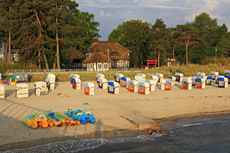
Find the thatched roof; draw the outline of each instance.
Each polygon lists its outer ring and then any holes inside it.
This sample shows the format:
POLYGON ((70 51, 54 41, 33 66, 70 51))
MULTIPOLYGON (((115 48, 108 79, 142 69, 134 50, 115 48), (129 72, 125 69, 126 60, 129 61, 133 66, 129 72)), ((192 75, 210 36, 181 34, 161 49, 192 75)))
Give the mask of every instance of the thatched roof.
POLYGON ((110 59, 113 60, 128 60, 131 58, 127 55, 132 52, 117 42, 115 41, 97 41, 93 43, 86 51, 87 52, 96 52, 98 50, 107 56, 108 56, 108 48, 109 50, 109 55, 114 52, 118 54, 118 56, 110 56, 110 59))
MULTIPOLYGON (((108 63, 108 56, 107 56, 101 52, 94 52, 92 55, 83 61, 85 63, 108 63)), ((112 62, 110 58, 109 61, 110 62, 112 62)))

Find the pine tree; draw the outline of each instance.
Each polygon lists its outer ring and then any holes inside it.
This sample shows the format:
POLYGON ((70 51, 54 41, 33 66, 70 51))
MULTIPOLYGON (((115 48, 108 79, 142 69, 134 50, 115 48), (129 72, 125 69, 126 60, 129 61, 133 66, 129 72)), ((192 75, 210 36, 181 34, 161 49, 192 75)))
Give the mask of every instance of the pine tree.
MULTIPOLYGON (((54 22, 50 25, 49 26, 49 30, 54 31, 55 31, 56 43, 56 59, 54 63, 54 69, 57 62, 57 68, 60 69, 60 40, 59 36, 63 36, 63 33, 70 33, 74 32, 69 29, 72 29, 73 31, 73 27, 71 27, 71 24, 73 24, 75 20, 73 13, 78 6, 78 5, 75 1, 67 0, 50 0, 51 7, 52 6, 53 6, 49 14, 50 14, 50 17, 51 23, 54 19, 55 17, 55 22, 54 22)), ((60 38, 63 39, 63 38, 64 37, 60 38)))
POLYGON ((150 49, 153 51, 149 53, 151 54, 149 55, 153 55, 153 52, 157 52, 158 60, 158 67, 160 67, 160 61, 161 53, 163 53, 165 55, 166 52, 169 47, 169 32, 166 28, 166 26, 162 20, 163 19, 157 19, 155 23, 152 27, 151 36, 150 49))
MULTIPOLYGON (((7 37, 6 35, 4 36, 8 38, 7 42, 7 46, 5 51, 4 62, 6 63, 7 52, 9 52, 9 62, 11 65, 11 48, 12 44, 11 41, 12 33, 15 28, 18 25, 15 22, 18 14, 17 13, 17 9, 16 0, 0 0, 0 21, 1 29, 4 29, 4 32, 9 34, 8 35, 7 37)), ((6 39, 2 37, 1 39, 3 40, 6 39)))
POLYGON ((199 33, 197 30, 189 25, 177 25, 177 27, 175 29, 174 38, 178 39, 179 40, 178 45, 185 45, 186 47, 186 65, 188 65, 189 64, 188 59, 188 46, 193 44, 200 43, 202 40, 202 38, 200 38, 199 33))
POLYGON ((48 61, 46 57, 46 54, 51 51, 51 47, 53 43, 53 40, 49 37, 47 33, 48 23, 48 13, 51 8, 51 6, 49 2, 49 0, 24 0, 20 7, 20 11, 21 19, 22 21, 17 33, 18 36, 16 42, 15 40, 16 45, 20 48, 22 56, 30 52, 37 60, 39 69, 41 69, 41 60, 43 59, 44 60, 46 69, 49 69, 48 61), (42 57, 43 54, 43 58, 42 57))

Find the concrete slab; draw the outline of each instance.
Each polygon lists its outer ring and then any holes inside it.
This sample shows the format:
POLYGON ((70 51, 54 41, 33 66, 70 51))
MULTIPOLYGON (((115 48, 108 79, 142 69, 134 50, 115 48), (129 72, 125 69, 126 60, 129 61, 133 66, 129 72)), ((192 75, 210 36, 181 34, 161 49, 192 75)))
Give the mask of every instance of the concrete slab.
POLYGON ((156 122, 152 120, 145 117, 141 116, 137 114, 131 114, 129 115, 124 115, 120 116, 122 117, 129 120, 130 121, 137 125, 139 130, 147 130, 149 128, 156 129, 160 130, 161 129, 159 123, 156 122))

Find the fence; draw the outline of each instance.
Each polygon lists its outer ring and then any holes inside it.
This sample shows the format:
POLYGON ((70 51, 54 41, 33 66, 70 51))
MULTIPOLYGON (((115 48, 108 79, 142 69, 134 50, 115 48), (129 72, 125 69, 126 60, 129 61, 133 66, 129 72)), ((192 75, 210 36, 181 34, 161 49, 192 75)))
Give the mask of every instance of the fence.
MULTIPOLYGON (((32 73, 37 72, 74 72, 89 71, 97 71, 95 70, 79 69, 48 69, 50 70, 44 69, 11 69, 9 70, 5 70, 9 73, 18 72, 34 72, 32 73)), ((142 70, 146 70, 146 68, 109 68, 111 69, 101 70, 104 71, 131 71, 142 70)))

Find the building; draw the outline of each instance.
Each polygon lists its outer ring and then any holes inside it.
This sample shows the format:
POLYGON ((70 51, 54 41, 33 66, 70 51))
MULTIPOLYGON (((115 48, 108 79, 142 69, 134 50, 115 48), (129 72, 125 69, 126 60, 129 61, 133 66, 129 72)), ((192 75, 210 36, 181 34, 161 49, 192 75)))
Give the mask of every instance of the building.
POLYGON ((167 55, 165 60, 166 64, 166 66, 171 66, 173 62, 176 62, 177 61, 177 57, 176 59, 175 55, 173 59, 173 55, 167 55))
POLYGON ((110 58, 98 50, 91 55, 85 60, 84 59, 84 63, 87 63, 87 70, 90 71, 104 71, 108 70, 109 66, 109 64, 113 61, 110 58))
POLYGON ((87 64, 87 70, 98 70, 96 71, 103 70, 107 70, 109 68, 128 68, 129 66, 130 57, 129 56, 131 52, 131 51, 126 48, 117 42, 113 41, 95 41, 86 51, 86 59, 82 62, 87 64))
MULTIPOLYGON (((19 59, 19 54, 18 56, 19 49, 12 49, 11 47, 11 57, 12 65, 15 61, 16 63, 19 59)), ((4 57, 5 53, 6 44, 4 41, 2 44, 2 48, 0 48, 0 61, 4 61, 4 57)), ((7 63, 9 60, 9 54, 7 51, 7 63)))

